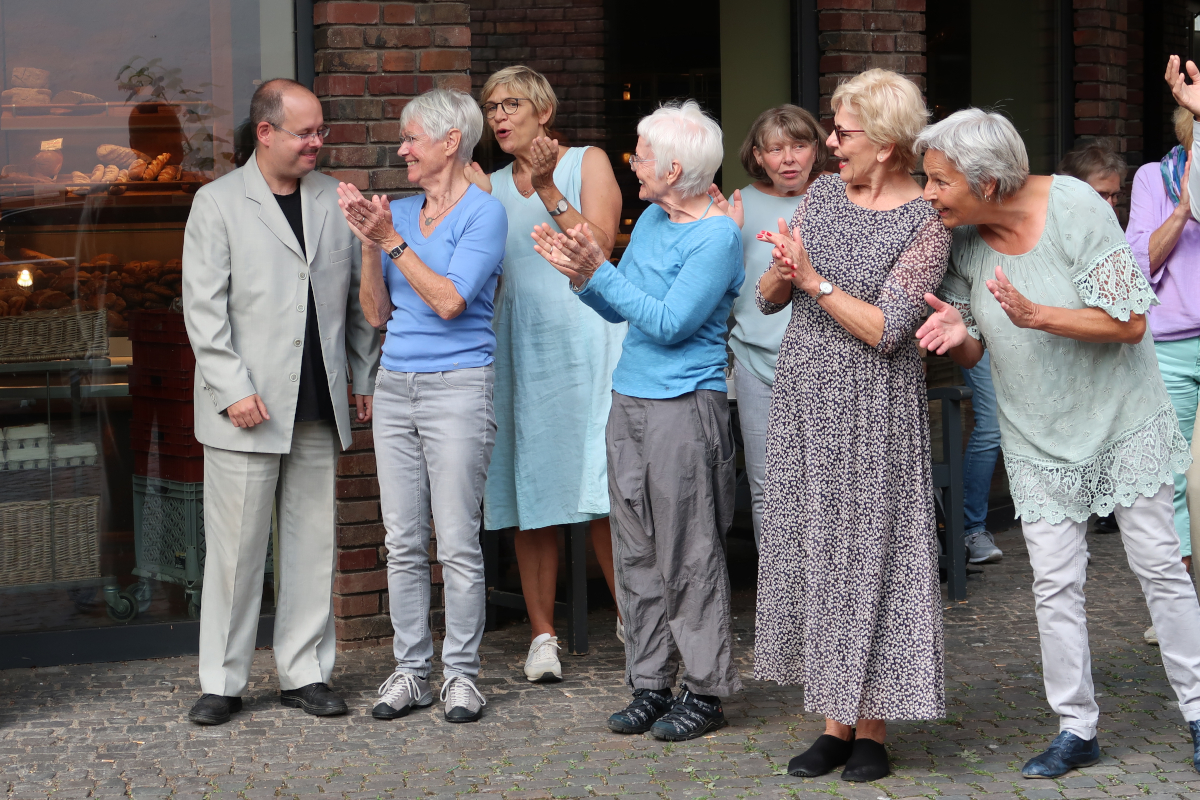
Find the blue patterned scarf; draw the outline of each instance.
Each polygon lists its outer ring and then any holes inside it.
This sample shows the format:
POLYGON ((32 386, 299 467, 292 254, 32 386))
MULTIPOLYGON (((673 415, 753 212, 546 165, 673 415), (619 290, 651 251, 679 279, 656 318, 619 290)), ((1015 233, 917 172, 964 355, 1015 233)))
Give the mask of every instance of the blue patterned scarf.
POLYGON ((1173 204, 1178 205, 1184 171, 1186 165, 1187 153, 1181 145, 1177 145, 1170 150, 1160 163, 1160 170, 1168 196, 1173 204))

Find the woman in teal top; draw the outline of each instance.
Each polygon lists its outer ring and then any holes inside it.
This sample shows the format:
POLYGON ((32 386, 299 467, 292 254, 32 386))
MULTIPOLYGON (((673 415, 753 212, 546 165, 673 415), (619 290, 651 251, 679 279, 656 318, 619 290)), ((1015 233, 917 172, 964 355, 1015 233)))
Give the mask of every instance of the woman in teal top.
POLYGON ((1060 718, 1060 733, 1048 750, 1030 760, 1021 771, 1028 778, 1052 778, 1100 759, 1083 587, 1086 578, 1088 518, 1115 510, 1130 565, 1139 578, 1160 640, 1162 660, 1196 744, 1200 748, 1200 606, 1181 559, 1173 521, 1173 473, 1186 469, 1191 459, 1159 370, 1144 314, 1156 300, 1109 205, 1087 183, 1065 176, 1030 176, 1025 146, 1010 121, 998 114, 968 108, 925 130, 917 142, 925 150, 926 196, 954 234, 951 265, 938 296, 925 295, 936 313, 916 332, 923 346, 970 368, 988 351, 998 403, 1002 450, 1031 562, 1047 699, 1060 718))
POLYGON ((504 152, 514 155, 516 161, 487 177, 474 164, 467 175, 501 202, 508 214, 508 238, 493 324, 496 336, 494 402, 497 425, 496 441, 485 491, 485 529, 518 528, 514 541, 532 639, 524 668, 528 681, 562 680, 553 617, 558 560, 558 525, 590 522, 593 545, 610 588, 614 589, 604 433, 610 405, 611 380, 626 325, 608 323, 586 309, 534 251, 530 232, 541 223, 567 228, 586 221, 610 254, 615 239, 621 204, 620 191, 606 154, 597 148, 566 148, 548 136, 558 101, 545 77, 526 66, 511 66, 491 76, 481 92, 487 122, 504 152))
POLYGON ((757 238, 761 230, 777 230, 779 220, 789 221, 812 181, 819 176, 829 154, 818 123, 808 111, 793 105, 784 105, 764 111, 752 125, 740 149, 741 165, 756 181, 735 192, 728 203, 714 183, 709 192, 724 212, 740 226, 746 279, 732 309, 729 345, 734 355, 733 378, 751 496, 752 525, 757 548, 759 544, 764 494, 767 425, 775 367, 783 334, 791 318, 790 307, 774 315, 764 315, 755 303, 755 285, 771 263, 771 244, 757 238))

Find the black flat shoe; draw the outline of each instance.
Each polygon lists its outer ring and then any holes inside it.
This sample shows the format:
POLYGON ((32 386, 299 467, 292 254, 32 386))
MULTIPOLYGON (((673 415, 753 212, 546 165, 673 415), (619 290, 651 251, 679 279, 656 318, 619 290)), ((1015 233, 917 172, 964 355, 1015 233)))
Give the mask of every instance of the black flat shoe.
POLYGON ((828 734, 820 735, 809 749, 791 759, 787 771, 790 776, 814 778, 828 773, 846 763, 852 751, 854 740, 844 740, 828 734))
POLYGON ((240 712, 243 708, 241 697, 231 697, 212 694, 202 694, 189 711, 188 718, 191 722, 206 725, 222 724, 229 721, 232 713, 240 712))
POLYGON ((866 782, 878 780, 890 774, 890 767, 887 752, 883 744, 867 738, 855 739, 852 751, 842 774, 842 780, 852 782, 866 782))
POLYGON ((333 716, 347 713, 348 708, 345 702, 339 697, 324 683, 314 683, 296 689, 280 691, 280 698, 281 704, 288 707, 302 708, 306 713, 317 716, 333 716))

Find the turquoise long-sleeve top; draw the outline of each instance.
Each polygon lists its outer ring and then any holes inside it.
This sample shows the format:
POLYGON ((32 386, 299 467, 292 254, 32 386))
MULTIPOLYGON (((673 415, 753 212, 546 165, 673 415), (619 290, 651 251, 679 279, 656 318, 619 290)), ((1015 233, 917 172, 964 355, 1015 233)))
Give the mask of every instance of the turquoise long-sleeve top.
POLYGON ((659 206, 653 205, 640 216, 618 268, 607 261, 599 267, 578 296, 610 323, 626 321, 630 324, 613 377, 613 390, 627 396, 649 399, 668 399, 701 389, 726 392, 725 369, 727 362, 725 338, 729 313, 744 279, 740 228, 730 218, 722 215, 685 223, 673 223, 659 206))

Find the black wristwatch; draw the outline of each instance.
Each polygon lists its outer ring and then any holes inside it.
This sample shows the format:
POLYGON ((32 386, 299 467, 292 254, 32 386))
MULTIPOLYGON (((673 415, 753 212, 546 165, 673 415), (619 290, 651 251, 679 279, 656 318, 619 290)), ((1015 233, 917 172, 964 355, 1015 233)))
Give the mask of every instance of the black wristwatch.
POLYGON ((399 245, 389 251, 388 252, 388 256, 393 260, 399 259, 409 246, 407 242, 402 241, 399 245))

